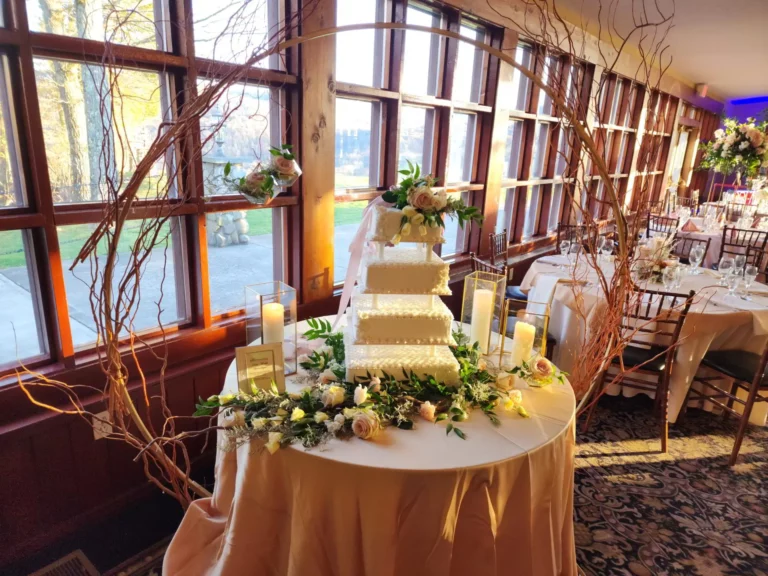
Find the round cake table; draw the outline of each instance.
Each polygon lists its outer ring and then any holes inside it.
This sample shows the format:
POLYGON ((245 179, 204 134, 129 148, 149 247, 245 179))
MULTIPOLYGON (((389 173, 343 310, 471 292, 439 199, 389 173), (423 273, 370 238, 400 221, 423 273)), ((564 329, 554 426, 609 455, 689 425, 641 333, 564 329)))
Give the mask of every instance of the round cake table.
MULTIPOLYGON (((569 385, 554 384, 542 389, 523 389, 524 405, 530 414, 528 420, 515 414, 500 414, 501 424, 494 427, 480 411, 473 411, 469 420, 460 424, 468 439, 446 434, 445 423, 432 424, 419 419, 411 432, 388 428, 373 441, 339 440, 308 450, 295 445, 270 455, 256 439, 234 451, 217 450, 214 497, 195 501, 187 512, 166 554, 163 574, 334 576, 478 575, 577 575, 573 522, 574 435, 575 398, 569 385)), ((227 373, 224 392, 237 391, 234 362, 227 373)), ((286 386, 289 391, 300 387, 289 378, 286 386)))

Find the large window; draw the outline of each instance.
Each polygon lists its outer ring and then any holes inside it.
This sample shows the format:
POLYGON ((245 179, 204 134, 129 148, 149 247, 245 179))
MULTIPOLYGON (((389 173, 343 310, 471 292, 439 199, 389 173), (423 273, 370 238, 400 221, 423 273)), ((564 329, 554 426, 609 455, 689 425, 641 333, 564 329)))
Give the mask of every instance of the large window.
MULTIPOLYGON (((440 55, 443 42, 442 37, 419 31, 406 31, 405 50, 407 55, 404 59, 403 66, 402 91, 406 93, 436 96, 439 95, 439 76, 442 68, 440 55)), ((409 3, 406 18, 407 23, 427 27, 442 28, 442 17, 439 12, 434 12, 429 8, 413 3, 409 3)))
POLYGON ((435 120, 435 109, 429 108, 403 105, 401 109, 400 122, 399 161, 399 169, 407 168, 407 162, 417 163, 427 170, 431 170, 435 120))
MULTIPOLYGON (((336 50, 336 77, 338 81, 368 86, 381 87, 383 82, 383 46, 385 35, 383 30, 361 30, 338 34, 336 50)), ((337 26, 367 23, 374 23, 383 20, 387 2, 383 0, 337 0, 337 26)))
POLYGON ((355 100, 338 97, 336 101, 336 138, 335 169, 336 189, 375 188, 379 180, 379 160, 378 156, 380 136, 381 115, 379 102, 364 100, 355 100))

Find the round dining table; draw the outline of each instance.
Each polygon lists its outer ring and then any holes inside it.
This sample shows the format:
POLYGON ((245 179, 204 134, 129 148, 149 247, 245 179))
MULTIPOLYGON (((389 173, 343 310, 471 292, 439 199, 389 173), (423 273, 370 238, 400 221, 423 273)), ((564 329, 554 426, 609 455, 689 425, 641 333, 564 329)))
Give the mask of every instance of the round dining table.
MULTIPOLYGON (((193 501, 167 551, 162 572, 167 575, 401 576, 496 575, 520 574, 530 576, 576 575, 573 508, 575 398, 569 383, 523 389, 523 403, 531 417, 524 418, 514 413, 499 413, 501 423, 496 427, 478 410, 460 425, 467 439, 446 433, 446 423, 432 423, 418 419, 412 431, 388 428, 372 441, 334 439, 310 450, 295 444, 270 455, 257 438, 228 449, 224 431, 219 430, 213 496, 193 501)), ((238 391, 234 361, 226 375, 222 393, 238 391)), ((286 390, 295 392, 302 387, 295 377, 287 377, 286 390)))
MULTIPOLYGON (((648 281, 641 284, 644 289, 688 294, 692 290, 696 293, 682 329, 670 379, 668 411, 670 422, 675 422, 685 402, 688 389, 700 367, 702 359, 708 350, 739 349, 762 353, 768 341, 768 286, 758 283, 752 284, 749 300, 743 298, 741 293, 730 296, 726 287, 718 285, 721 276, 715 271, 699 268, 699 275, 693 275, 687 266, 679 287, 667 289, 661 284, 648 281)), ((553 352, 553 361, 564 372, 572 371, 578 361, 593 322, 598 321, 606 303, 596 272, 586 261, 583 255, 567 257, 556 255, 539 258, 533 263, 523 279, 521 288, 528 292, 528 301, 534 303, 551 303, 548 330, 557 343, 553 352)), ((764 425, 766 421, 766 406, 756 405, 750 417, 751 422, 764 425)), ((643 392, 613 384, 606 392, 613 395, 621 393, 628 396, 643 392)), ((613 276, 613 263, 608 257, 602 257, 600 266, 607 279, 613 276)), ((710 410, 714 407, 708 403, 700 407, 710 410)))

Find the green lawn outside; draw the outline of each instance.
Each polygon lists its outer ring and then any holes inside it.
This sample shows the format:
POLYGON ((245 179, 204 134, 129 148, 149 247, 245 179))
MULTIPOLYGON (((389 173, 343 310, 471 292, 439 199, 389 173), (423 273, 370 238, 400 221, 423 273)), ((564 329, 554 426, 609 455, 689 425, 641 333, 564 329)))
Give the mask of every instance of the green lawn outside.
MULTIPOLYGON (((82 225, 62 226, 57 230, 62 259, 66 262, 74 259, 95 227, 95 223, 82 225)), ((21 231, 2 231, 0 235, 0 270, 13 267, 26 266, 25 258, 21 231)), ((355 224, 360 222, 363 211, 368 203, 367 201, 336 203, 334 210, 334 225, 355 224)), ((272 210, 267 209, 247 210, 247 218, 249 225, 249 235, 254 236, 272 233, 272 210)), ((139 231, 140 221, 129 221, 123 233, 120 243, 120 253, 126 253, 134 243, 139 231)), ((98 253, 105 254, 103 247, 98 253)))

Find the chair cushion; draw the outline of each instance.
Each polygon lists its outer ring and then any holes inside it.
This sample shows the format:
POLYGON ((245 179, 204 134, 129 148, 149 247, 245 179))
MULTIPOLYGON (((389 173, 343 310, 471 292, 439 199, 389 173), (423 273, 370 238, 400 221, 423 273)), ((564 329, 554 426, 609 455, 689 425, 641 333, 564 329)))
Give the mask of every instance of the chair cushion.
MULTIPOLYGON (((654 372, 660 372, 664 370, 666 361, 666 348, 661 346, 652 346, 649 348, 645 348, 629 345, 624 350, 622 356, 624 365, 629 367, 642 366, 639 370, 654 372)), ((619 363, 618 356, 613 359, 613 363, 619 363)))
POLYGON ((506 297, 514 299, 528 301, 528 295, 520 289, 520 286, 508 286, 506 289, 506 297))
MULTIPOLYGON (((708 352, 704 357, 701 364, 716 370, 725 375, 747 383, 751 383, 759 366, 761 355, 741 350, 718 350, 708 352)), ((762 384, 766 386, 766 377, 764 374, 762 384)))

